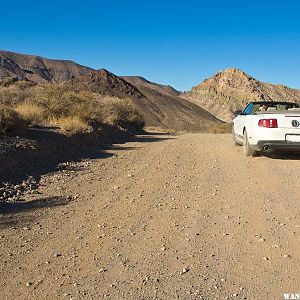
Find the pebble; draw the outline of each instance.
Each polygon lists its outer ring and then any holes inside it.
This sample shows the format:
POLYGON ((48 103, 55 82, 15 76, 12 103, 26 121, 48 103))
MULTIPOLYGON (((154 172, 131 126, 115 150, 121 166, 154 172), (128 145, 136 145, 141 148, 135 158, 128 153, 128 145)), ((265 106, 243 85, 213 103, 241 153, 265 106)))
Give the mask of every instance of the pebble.
POLYGON ((105 272, 108 270, 104 268, 100 268, 99 271, 100 273, 105 272))
POLYGON ((189 268, 188 267, 185 267, 181 270, 180 275, 186 274, 185 273, 189 272, 189 268))

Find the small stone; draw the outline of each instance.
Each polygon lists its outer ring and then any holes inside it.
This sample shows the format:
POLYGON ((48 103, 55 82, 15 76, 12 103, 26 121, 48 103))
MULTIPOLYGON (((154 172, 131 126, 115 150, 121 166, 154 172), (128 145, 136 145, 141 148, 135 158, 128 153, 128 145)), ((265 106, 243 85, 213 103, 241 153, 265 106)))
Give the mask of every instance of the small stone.
POLYGON ((257 241, 264 242, 266 240, 263 238, 261 238, 257 241))
POLYGON ((292 257, 288 254, 283 255, 284 258, 290 258, 292 257))
POLYGON ((188 267, 184 267, 180 273, 180 275, 182 275, 188 272, 189 272, 189 268, 188 267))
POLYGON ((27 282, 26 285, 28 287, 32 285, 34 283, 31 282, 27 282))
POLYGON ((99 271, 100 273, 105 272, 108 270, 104 268, 100 268, 99 271))
POLYGON ((263 257, 263 261, 264 260, 266 261, 270 259, 267 257, 263 257))

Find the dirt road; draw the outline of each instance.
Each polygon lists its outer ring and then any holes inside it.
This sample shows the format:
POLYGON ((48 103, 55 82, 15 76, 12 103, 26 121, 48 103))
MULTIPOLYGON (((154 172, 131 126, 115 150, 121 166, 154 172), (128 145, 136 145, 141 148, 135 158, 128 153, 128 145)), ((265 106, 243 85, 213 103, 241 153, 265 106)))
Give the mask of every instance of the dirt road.
POLYGON ((271 159, 266 157, 245 158, 240 147, 232 147, 229 135, 187 134, 177 136, 154 134, 140 137, 126 144, 116 145, 100 157, 65 166, 61 171, 46 175, 42 178, 39 194, 27 196, 26 201, 2 209, 0 231, 1 299, 260 299, 284 299, 283 293, 300 293, 300 191, 300 157, 271 159))

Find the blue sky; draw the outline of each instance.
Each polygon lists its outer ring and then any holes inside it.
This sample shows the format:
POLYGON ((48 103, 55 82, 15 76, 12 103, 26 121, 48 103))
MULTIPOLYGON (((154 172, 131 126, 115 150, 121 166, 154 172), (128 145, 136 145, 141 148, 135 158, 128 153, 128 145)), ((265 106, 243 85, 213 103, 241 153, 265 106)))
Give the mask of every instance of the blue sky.
POLYGON ((1 2, 0 35, 0 49, 44 56, 50 58, 69 59, 94 68, 105 68, 118 75, 140 75, 152 81, 171 85, 180 90, 187 90, 220 70, 230 67, 236 67, 263 81, 285 84, 300 89, 300 1, 242 1, 195 1, 191 0, 179 1, 106 0, 64 1, 21 1, 17 0, 1 2))

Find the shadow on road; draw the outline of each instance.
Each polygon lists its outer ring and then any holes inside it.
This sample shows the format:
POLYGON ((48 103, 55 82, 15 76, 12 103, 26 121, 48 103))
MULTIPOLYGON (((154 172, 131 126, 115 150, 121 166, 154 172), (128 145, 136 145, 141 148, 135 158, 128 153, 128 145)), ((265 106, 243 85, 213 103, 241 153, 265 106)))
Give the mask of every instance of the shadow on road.
MULTIPOLYGON (((129 149, 136 150, 140 147, 133 147, 119 146, 128 142, 150 143, 155 142, 160 142, 172 138, 169 134, 141 132, 138 136, 118 131, 111 132, 108 136, 99 134, 91 135, 83 135, 68 137, 55 132, 37 129, 32 129, 24 141, 24 148, 11 146, 12 150, 8 147, 4 147, 3 154, 0 150, 0 182, 7 182, 18 183, 25 179, 30 175, 39 180, 40 176, 56 170, 59 165, 69 162, 78 162, 87 159, 99 159, 108 158, 114 155, 114 149, 123 150, 129 149), (27 148, 25 144, 30 142, 27 148)), ((11 138, 9 143, 15 143, 11 138)), ((20 144, 20 139, 15 142, 20 144)))
POLYGON ((264 156, 271 159, 286 160, 300 160, 300 152, 281 152, 277 151, 279 152, 267 152, 260 155, 263 156, 264 156))
POLYGON ((60 197, 56 197, 42 198, 26 202, 8 203, 2 203, 0 206, 0 228, 5 228, 5 227, 17 225, 19 223, 23 224, 25 223, 27 224, 33 222, 36 216, 33 212, 37 210, 65 205, 69 203, 71 199, 64 197, 60 197))
MULTIPOLYGON (((116 136, 108 140, 102 139, 95 140, 83 147, 81 142, 73 148, 67 145, 62 149, 69 150, 73 150, 66 153, 61 149, 57 149, 57 153, 54 151, 43 153, 44 148, 42 152, 34 153, 26 153, 21 160, 19 156, 19 164, 14 168, 13 173, 15 177, 10 178, 13 182, 17 182, 23 180, 29 175, 39 179, 41 175, 57 170, 82 170, 74 164, 67 164, 71 161, 74 162, 89 159, 102 159, 112 157, 114 150, 137 150, 142 147, 136 146, 121 146, 128 142, 150 143, 162 141, 173 138, 167 134, 144 132, 134 136, 126 135, 116 136)), ((19 226, 24 226, 24 224, 29 224, 33 222, 42 214, 44 209, 65 205, 69 203, 70 199, 63 197, 51 197, 49 198, 42 198, 26 202, 8 203, 0 203, 0 228, 19 226), (41 213, 37 212, 39 209, 41 213)), ((54 136, 60 140, 55 147, 62 146, 60 137, 54 136)), ((47 134, 51 136, 52 132, 47 134)))

